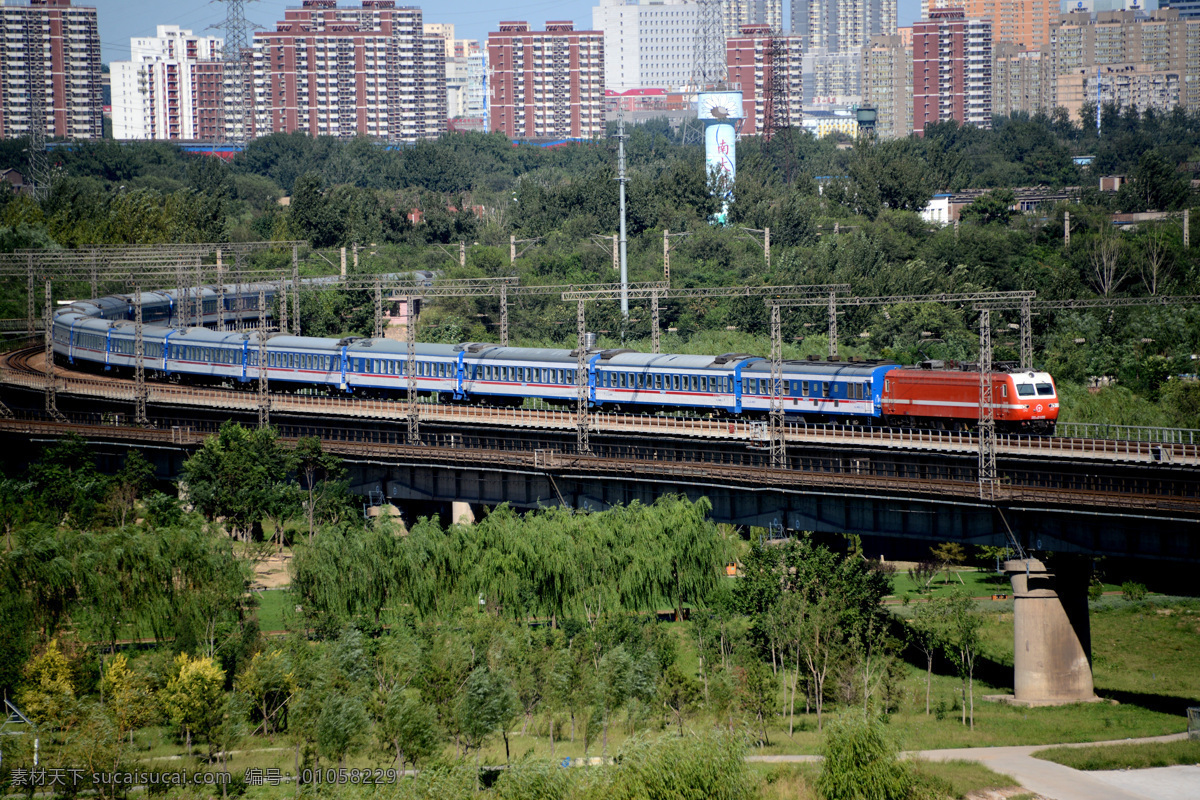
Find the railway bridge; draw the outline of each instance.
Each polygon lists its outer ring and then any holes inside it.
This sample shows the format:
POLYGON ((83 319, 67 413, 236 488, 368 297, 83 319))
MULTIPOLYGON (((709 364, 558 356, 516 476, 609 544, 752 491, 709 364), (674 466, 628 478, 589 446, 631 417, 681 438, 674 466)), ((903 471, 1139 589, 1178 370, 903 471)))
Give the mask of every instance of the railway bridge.
MULTIPOLYGON (((904 558, 942 541, 1010 546, 1023 557, 1010 562, 1016 600, 1016 700, 1033 703, 1074 701, 1092 698, 1086 590, 1090 560, 1096 556, 1194 564, 1200 561, 1200 437, 1179 431, 1112 439, 1065 427, 1057 437, 998 436, 995 490, 981 498, 978 477, 978 442, 974 433, 786 424, 784 467, 773 466, 768 426, 758 421, 592 413, 588 453, 576 449, 577 418, 572 412, 421 403, 421 440, 410 439, 402 402, 292 393, 271 394, 271 421, 285 440, 314 435, 349 465, 355 490, 369 503, 393 503, 409 516, 434 512, 459 517, 505 501, 523 510, 555 504, 589 510, 653 499, 667 492, 711 499, 715 520, 784 530, 859 534, 870 551, 904 558), (1054 552, 1054 575, 1034 556, 1054 552)), ((132 447, 142 449, 165 477, 177 475, 184 458, 227 418, 257 424, 262 400, 255 392, 166 384, 149 384, 145 399, 150 425, 134 426, 134 382, 59 368, 49 375, 39 350, 11 354, 0 367, 0 391, 11 416, 0 420, 0 435, 11 443, 47 440, 75 432, 114 457, 132 447), (46 416, 40 401, 52 381, 57 398, 57 417, 46 416)))

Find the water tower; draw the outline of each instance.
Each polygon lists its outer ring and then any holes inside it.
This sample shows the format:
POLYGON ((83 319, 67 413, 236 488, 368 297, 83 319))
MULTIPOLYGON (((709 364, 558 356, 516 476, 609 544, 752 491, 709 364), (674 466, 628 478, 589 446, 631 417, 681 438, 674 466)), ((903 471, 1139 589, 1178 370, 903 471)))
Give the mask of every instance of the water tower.
POLYGON ((722 196, 721 210, 715 215, 715 220, 722 225, 726 222, 729 202, 732 198, 732 188, 736 173, 736 143, 737 125, 745 117, 742 102, 743 97, 741 91, 707 91, 698 93, 697 105, 698 119, 703 123, 707 174, 711 176, 715 174, 721 183, 719 190, 722 196))

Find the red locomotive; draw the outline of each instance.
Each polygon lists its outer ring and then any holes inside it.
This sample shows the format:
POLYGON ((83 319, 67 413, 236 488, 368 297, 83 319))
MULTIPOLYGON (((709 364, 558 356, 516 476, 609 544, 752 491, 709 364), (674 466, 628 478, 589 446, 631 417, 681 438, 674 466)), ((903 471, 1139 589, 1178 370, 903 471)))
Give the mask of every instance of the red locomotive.
MULTIPOLYGON (((886 373, 882 395, 882 415, 885 421, 898 426, 931 425, 952 430, 974 426, 979 418, 980 377, 978 372, 912 367, 892 370, 886 373)), ((993 372, 991 376, 994 416, 999 430, 1053 433, 1059 410, 1059 400, 1052 377, 1047 372, 1026 371, 1010 373, 993 372)))

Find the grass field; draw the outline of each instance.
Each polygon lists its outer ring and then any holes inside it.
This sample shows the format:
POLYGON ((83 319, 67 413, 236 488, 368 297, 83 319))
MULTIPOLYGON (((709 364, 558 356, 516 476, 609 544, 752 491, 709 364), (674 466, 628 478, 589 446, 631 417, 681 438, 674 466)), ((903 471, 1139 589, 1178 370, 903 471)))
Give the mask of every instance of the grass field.
POLYGON ((1088 747, 1059 747, 1034 752, 1034 756, 1080 770, 1114 770, 1200 764, 1200 740, 1191 739, 1181 741, 1108 745, 1088 747))

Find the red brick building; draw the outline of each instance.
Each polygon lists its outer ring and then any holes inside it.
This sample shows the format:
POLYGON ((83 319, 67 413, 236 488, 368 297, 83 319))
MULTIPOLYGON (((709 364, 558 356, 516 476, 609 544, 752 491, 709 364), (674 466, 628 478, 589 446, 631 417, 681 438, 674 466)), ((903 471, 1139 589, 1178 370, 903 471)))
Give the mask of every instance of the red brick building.
POLYGON ((990 127, 992 107, 992 22, 986 19, 968 19, 960 7, 931 10, 928 19, 915 22, 913 26, 913 132, 922 137, 928 123, 953 119, 964 124, 990 127))
POLYGON ((742 91, 745 120, 741 130, 741 135, 757 135, 763 133, 768 117, 772 117, 776 126, 801 126, 803 112, 802 107, 803 93, 801 48, 804 37, 775 34, 768 25, 743 25, 739 35, 726 40, 728 81, 742 91))
POLYGON ((257 135, 296 131, 347 138, 362 135, 389 141, 409 142, 436 137, 445 131, 446 109, 445 46, 442 36, 424 34, 421 8, 397 6, 394 0, 363 0, 362 7, 338 8, 336 0, 304 0, 300 8, 288 8, 274 31, 254 34, 254 104, 257 135))
POLYGON ((547 22, 545 31, 531 31, 526 21, 500 22, 498 32, 490 33, 488 39, 488 81, 490 129, 515 139, 594 138, 604 135, 604 50, 603 33, 599 31, 575 31, 571 21, 547 22))
POLYGON ((31 90, 40 93, 45 114, 44 130, 47 137, 99 139, 103 133, 101 57, 96 8, 72 7, 70 0, 30 0, 22 4, 16 3, 0 5, 0 138, 28 136, 31 125, 31 90))

